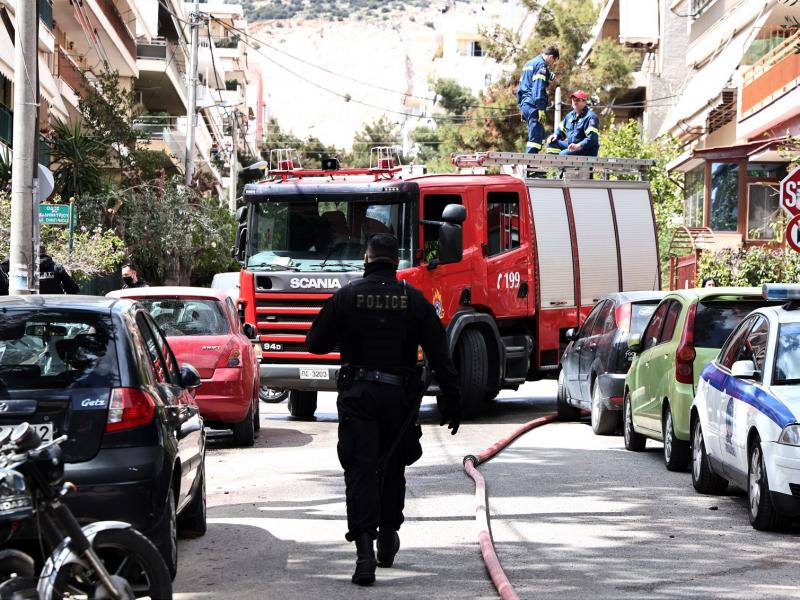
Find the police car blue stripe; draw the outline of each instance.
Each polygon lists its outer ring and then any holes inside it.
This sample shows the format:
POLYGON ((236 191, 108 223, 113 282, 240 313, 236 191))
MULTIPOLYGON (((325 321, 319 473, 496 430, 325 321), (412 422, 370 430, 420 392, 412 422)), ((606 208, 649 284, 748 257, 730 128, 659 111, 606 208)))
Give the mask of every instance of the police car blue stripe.
POLYGON ((715 362, 711 362, 702 371, 701 378, 705 379, 710 385, 719 391, 726 393, 735 399, 751 405, 782 428, 797 422, 797 420, 791 411, 778 399, 749 382, 733 377, 720 369, 715 362))

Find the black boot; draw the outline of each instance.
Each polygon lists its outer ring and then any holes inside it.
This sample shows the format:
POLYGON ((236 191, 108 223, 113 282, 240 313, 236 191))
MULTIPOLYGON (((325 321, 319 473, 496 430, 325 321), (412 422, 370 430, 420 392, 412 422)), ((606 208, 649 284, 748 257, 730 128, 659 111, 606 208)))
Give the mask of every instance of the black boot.
POLYGON ((377 558, 378 566, 384 568, 388 568, 392 566, 396 554, 399 550, 400 546, 400 539, 398 533, 393 530, 384 531, 380 529, 377 540, 377 558))
POLYGON ((361 533, 355 539, 357 554, 356 567, 352 577, 352 582, 359 585, 371 585, 375 580, 376 561, 373 546, 373 539, 369 533, 361 533))

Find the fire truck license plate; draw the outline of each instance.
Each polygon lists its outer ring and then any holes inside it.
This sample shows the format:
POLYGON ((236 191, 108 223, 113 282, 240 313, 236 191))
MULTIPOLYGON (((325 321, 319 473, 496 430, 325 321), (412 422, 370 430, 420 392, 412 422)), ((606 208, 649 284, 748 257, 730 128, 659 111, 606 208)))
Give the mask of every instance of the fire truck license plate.
POLYGON ((299 370, 300 374, 300 379, 308 379, 325 380, 329 380, 329 369, 304 369, 302 368, 299 370))

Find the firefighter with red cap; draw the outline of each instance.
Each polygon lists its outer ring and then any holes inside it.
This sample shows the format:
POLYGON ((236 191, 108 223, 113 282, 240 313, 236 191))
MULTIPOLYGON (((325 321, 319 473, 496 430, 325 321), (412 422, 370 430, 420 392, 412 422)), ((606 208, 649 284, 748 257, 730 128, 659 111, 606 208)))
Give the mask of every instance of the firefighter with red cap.
POLYGON ((573 109, 556 128, 555 132, 547 139, 547 154, 591 156, 597 156, 599 148, 599 120, 597 116, 587 105, 588 94, 582 90, 578 90, 570 95, 573 109))

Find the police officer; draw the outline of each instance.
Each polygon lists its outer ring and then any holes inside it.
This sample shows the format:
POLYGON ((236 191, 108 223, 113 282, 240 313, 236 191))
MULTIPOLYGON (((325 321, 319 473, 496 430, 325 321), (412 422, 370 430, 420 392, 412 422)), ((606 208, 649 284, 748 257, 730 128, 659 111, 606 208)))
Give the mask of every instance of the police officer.
MULTIPOLYGON (((42 246, 40 250, 39 265, 39 294, 80 294, 80 288, 62 264, 55 261, 51 256, 47 254, 46 249, 42 246)), ((7 257, 0 265, 0 295, 7 295, 9 291, 8 277, 9 269, 9 261, 7 257)))
POLYGON ((0 262, 0 296, 7 295, 9 294, 8 264, 7 260, 3 260, 5 261, 0 262))
POLYGON ((597 116, 587 105, 588 94, 584 90, 579 90, 570 95, 573 108, 557 127, 554 133, 548 139, 547 153, 552 154, 590 156, 597 156, 599 148, 599 120, 597 116))
POLYGON ((530 60, 524 65, 517 91, 518 104, 523 117, 528 125, 528 133, 526 147, 526 153, 539 153, 542 149, 542 144, 545 134, 543 123, 544 111, 548 104, 547 87, 554 76, 549 69, 555 65, 559 58, 559 52, 556 47, 550 46, 540 55, 530 60))
POLYGON ((307 346, 310 352, 320 354, 331 352, 338 343, 344 364, 340 372, 338 401, 339 429, 338 456, 344 470, 348 527, 346 540, 356 542, 357 558, 352 583, 367 585, 374 583, 376 564, 373 542, 377 538, 377 565, 390 568, 400 545, 398 531, 403 521, 405 486, 404 469, 422 455, 419 426, 408 429, 383 469, 381 482, 377 472, 401 430, 421 390, 416 369, 418 346, 422 346, 442 391, 441 426, 446 422, 454 435, 460 424, 461 409, 456 372, 449 353, 445 331, 433 307, 418 290, 396 278, 399 255, 397 239, 389 234, 376 234, 368 241, 364 277, 344 287, 329 299, 315 320, 307 336, 307 346))

